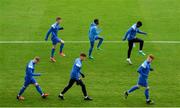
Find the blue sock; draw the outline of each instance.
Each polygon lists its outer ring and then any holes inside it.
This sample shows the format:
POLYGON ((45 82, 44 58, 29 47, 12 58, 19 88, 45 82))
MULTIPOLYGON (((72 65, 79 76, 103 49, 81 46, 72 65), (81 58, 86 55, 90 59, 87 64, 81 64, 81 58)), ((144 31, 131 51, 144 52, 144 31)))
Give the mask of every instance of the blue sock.
POLYGON ((93 47, 92 46, 89 50, 89 56, 90 58, 93 50, 93 47))
POLYGON ((103 41, 103 38, 100 38, 99 42, 97 46, 98 49, 101 45, 103 41))
POLYGON ((149 100, 149 89, 146 89, 144 93, 145 93, 146 100, 149 100))
POLYGON ((56 48, 52 48, 51 55, 51 57, 54 57, 55 49, 56 48))
POLYGON ((42 95, 43 93, 39 85, 37 85, 36 88, 38 92, 42 95))
POLYGON ((60 52, 61 54, 64 46, 64 43, 61 43, 60 48, 60 52))
POLYGON ((26 88, 26 87, 23 86, 20 91, 18 95, 19 96, 21 96, 24 92, 26 88))
POLYGON ((130 93, 140 88, 136 85, 137 86, 134 86, 127 92, 130 93))

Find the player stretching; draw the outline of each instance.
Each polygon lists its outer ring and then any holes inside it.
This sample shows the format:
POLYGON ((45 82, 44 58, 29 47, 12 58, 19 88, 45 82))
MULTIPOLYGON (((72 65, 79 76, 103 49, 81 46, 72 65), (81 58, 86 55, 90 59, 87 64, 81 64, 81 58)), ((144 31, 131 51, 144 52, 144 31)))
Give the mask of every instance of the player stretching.
POLYGON ((133 64, 132 63, 130 59, 131 53, 133 46, 134 43, 140 43, 139 54, 143 55, 147 55, 142 51, 144 42, 142 39, 136 37, 136 33, 138 33, 146 35, 147 33, 141 31, 138 29, 142 26, 142 22, 140 21, 139 21, 131 27, 127 32, 124 37, 123 40, 124 42, 127 38, 128 42, 128 46, 129 46, 128 52, 127 61, 129 64, 133 64))
POLYGON ((36 88, 39 93, 42 97, 43 98, 45 98, 49 95, 47 94, 42 92, 42 91, 39 85, 34 78, 34 76, 38 76, 42 75, 38 73, 36 75, 34 72, 35 64, 39 63, 40 59, 39 57, 36 57, 28 63, 26 67, 26 73, 25 80, 24 84, 19 93, 17 97, 18 100, 24 100, 24 97, 22 95, 26 88, 31 84, 33 84, 36 88))
POLYGON ((85 85, 81 79, 80 78, 80 74, 83 78, 85 77, 83 73, 81 72, 82 62, 83 61, 85 60, 86 56, 86 54, 82 53, 81 53, 79 58, 76 59, 73 66, 70 77, 70 79, 69 83, 59 95, 58 97, 62 99, 63 101, 64 99, 64 94, 72 87, 75 82, 76 82, 76 84, 81 86, 84 97, 84 100, 92 100, 92 98, 90 98, 87 94, 85 85))
POLYGON ((97 49, 100 50, 102 49, 100 47, 103 41, 103 38, 99 36, 99 35, 101 31, 102 30, 98 29, 99 21, 98 19, 94 19, 94 22, 90 25, 89 36, 90 43, 89 56, 90 59, 93 59, 92 54, 92 53, 94 46, 95 40, 99 40, 99 42, 97 46, 97 49))
POLYGON ((153 104, 153 101, 149 99, 149 93, 148 80, 148 76, 150 71, 154 71, 153 70, 151 67, 151 63, 154 59, 154 56, 153 55, 149 55, 147 59, 148 60, 145 60, 143 64, 139 67, 138 71, 139 75, 139 79, 137 85, 136 85, 129 90, 125 92, 125 95, 124 93, 126 100, 128 96, 131 92, 132 92, 140 88, 140 86, 145 87, 145 91, 144 94, 145 92, 146 102, 148 104, 153 104))
POLYGON ((57 34, 59 30, 63 30, 65 28, 61 27, 60 27, 59 23, 60 24, 62 19, 59 17, 58 18, 57 16, 56 21, 51 27, 47 33, 45 39, 47 41, 50 34, 51 34, 51 39, 53 46, 52 48, 50 60, 53 62, 57 62, 56 61, 54 57, 55 49, 56 49, 56 45, 57 43, 61 43, 60 47, 60 51, 59 54, 64 57, 66 55, 63 53, 64 41, 62 39, 58 38, 58 35, 57 34))

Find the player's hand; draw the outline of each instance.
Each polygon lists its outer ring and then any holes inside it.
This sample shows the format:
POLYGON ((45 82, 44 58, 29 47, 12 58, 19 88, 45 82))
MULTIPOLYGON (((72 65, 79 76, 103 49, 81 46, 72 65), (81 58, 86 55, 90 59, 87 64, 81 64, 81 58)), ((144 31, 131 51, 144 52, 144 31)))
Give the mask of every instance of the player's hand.
POLYGON ((64 30, 64 28, 62 27, 58 30, 64 30))
POLYGON ((81 74, 82 78, 85 78, 85 75, 83 74, 81 74))
POLYGON ((150 68, 150 71, 154 71, 154 69, 152 68, 150 68))
POLYGON ((125 41, 127 39, 123 38, 122 41, 125 41))
POLYGON ((46 42, 48 39, 45 39, 46 42))
POLYGON ((41 74, 39 73, 37 73, 37 76, 41 76, 41 74))

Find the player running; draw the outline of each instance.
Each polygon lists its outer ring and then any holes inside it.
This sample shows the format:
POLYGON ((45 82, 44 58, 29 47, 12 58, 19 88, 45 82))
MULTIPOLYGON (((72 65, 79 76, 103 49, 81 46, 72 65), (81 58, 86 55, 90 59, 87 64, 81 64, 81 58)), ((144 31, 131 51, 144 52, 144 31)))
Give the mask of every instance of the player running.
POLYGON ((137 32, 138 33, 146 35, 148 34, 139 30, 139 29, 142 25, 142 23, 143 22, 139 21, 131 27, 127 32, 124 37, 123 40, 124 42, 127 38, 128 42, 128 46, 129 46, 127 58, 127 62, 130 64, 132 64, 132 62, 130 58, 132 49, 135 42, 136 43, 140 43, 139 51, 139 55, 140 54, 144 56, 147 55, 141 50, 143 50, 143 46, 144 42, 142 39, 136 37, 137 32))
POLYGON ((90 25, 89 36, 90 43, 89 56, 90 59, 93 59, 92 55, 93 47, 94 49, 94 44, 96 40, 99 40, 99 42, 97 46, 97 49, 100 50, 102 49, 100 47, 104 39, 102 39, 104 38, 99 36, 99 35, 101 31, 102 30, 98 29, 99 21, 98 19, 94 19, 94 22, 90 25))
POLYGON ((148 80, 148 76, 150 71, 154 71, 153 70, 151 67, 151 63, 154 59, 154 56, 153 55, 149 55, 147 58, 147 61, 146 59, 139 68, 138 71, 139 75, 139 79, 137 83, 137 85, 136 85, 129 90, 125 92, 125 95, 124 93, 126 100, 128 96, 131 92, 132 92, 140 88, 141 87, 145 87, 145 91, 144 93, 146 98, 146 102, 147 104, 151 104, 155 103, 153 101, 149 99, 149 91, 148 80))
POLYGON ((42 97, 43 98, 45 98, 49 95, 47 94, 42 92, 42 91, 39 85, 36 81, 34 77, 35 76, 40 76, 41 74, 40 73, 36 73, 36 75, 34 72, 35 64, 39 63, 40 59, 39 57, 36 57, 28 63, 26 67, 26 73, 25 80, 24 84, 19 93, 17 97, 18 100, 24 100, 24 97, 22 95, 27 87, 31 84, 33 84, 36 88, 39 93, 42 97))
POLYGON ((58 34, 57 34, 59 30, 63 30, 64 28, 60 26, 60 24, 62 20, 59 16, 58 18, 57 16, 56 21, 51 27, 47 33, 45 39, 47 41, 50 34, 51 34, 51 39, 53 46, 52 48, 50 60, 53 62, 57 62, 56 61, 54 57, 54 55, 57 43, 61 43, 60 48, 59 54, 64 57, 66 55, 63 53, 64 41, 62 39, 58 38, 58 34))
POLYGON ((84 100, 92 100, 92 98, 90 98, 87 94, 85 85, 81 79, 80 80, 80 75, 81 75, 83 79, 85 77, 83 73, 81 72, 82 62, 83 61, 86 59, 86 54, 82 53, 81 53, 79 58, 76 59, 73 66, 71 73, 69 82, 68 84, 64 89, 59 95, 58 97, 62 99, 63 101, 64 99, 64 94, 72 87, 75 82, 76 82, 76 84, 81 86, 84 97, 84 100))

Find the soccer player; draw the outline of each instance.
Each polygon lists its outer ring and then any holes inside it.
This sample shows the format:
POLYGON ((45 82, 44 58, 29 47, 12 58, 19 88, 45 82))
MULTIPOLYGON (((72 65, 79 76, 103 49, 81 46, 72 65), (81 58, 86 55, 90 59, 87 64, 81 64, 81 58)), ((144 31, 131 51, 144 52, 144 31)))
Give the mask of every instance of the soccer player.
POLYGON ((90 98, 87 94, 85 85, 81 79, 80 78, 81 75, 83 79, 85 77, 83 73, 81 72, 82 64, 82 60, 83 62, 86 58, 86 54, 82 53, 81 53, 79 58, 76 59, 73 66, 71 73, 69 82, 68 84, 61 93, 60 93, 58 97, 62 99, 63 101, 64 99, 64 94, 72 87, 75 82, 76 82, 76 84, 81 86, 84 97, 84 100, 92 100, 92 98, 90 98))
POLYGON ((38 92, 42 97, 43 98, 45 98, 49 95, 47 94, 42 92, 42 91, 39 85, 36 81, 34 77, 35 76, 40 76, 41 74, 40 73, 36 73, 36 75, 34 72, 35 64, 39 63, 40 59, 39 57, 36 57, 28 63, 26 67, 26 73, 25 80, 24 84, 19 93, 17 96, 17 99, 20 100, 24 100, 24 97, 22 95, 26 89, 30 84, 33 84, 36 88, 38 92))
POLYGON ((98 27, 99 23, 99 20, 98 19, 94 19, 94 22, 90 25, 89 36, 90 43, 89 56, 90 59, 93 59, 92 55, 93 47, 94 49, 94 44, 96 40, 99 40, 99 42, 97 46, 97 49, 100 50, 102 49, 100 47, 104 39, 102 39, 104 38, 99 36, 99 35, 101 31, 98 27))
POLYGON ((133 86, 130 90, 126 91, 124 95, 127 100, 128 95, 134 91, 140 88, 141 87, 145 87, 145 91, 144 92, 146 98, 146 102, 147 104, 151 104, 155 103, 151 100, 150 101, 149 95, 149 91, 148 80, 148 76, 150 71, 154 71, 153 70, 151 67, 151 63, 154 59, 154 56, 152 55, 150 55, 146 58, 148 59, 144 61, 138 69, 139 77, 139 81, 138 79, 137 85, 133 86))
POLYGON ((64 57, 66 55, 63 53, 64 41, 62 39, 58 38, 58 34, 57 34, 59 30, 64 30, 64 28, 59 26, 61 25, 60 24, 62 20, 59 16, 58 18, 57 16, 56 21, 51 27, 47 33, 45 39, 47 41, 50 34, 51 34, 51 39, 53 46, 52 48, 50 60, 53 62, 57 62, 56 61, 54 57, 54 55, 57 43, 61 43, 60 48, 59 54, 64 57))
POLYGON ((139 21, 131 27, 127 32, 124 37, 123 40, 124 42, 127 38, 128 42, 128 46, 129 46, 127 58, 127 62, 130 64, 132 64, 132 62, 130 58, 131 54, 131 52, 133 48, 134 43, 140 43, 139 51, 139 55, 140 54, 145 56, 146 54, 141 50, 143 50, 143 46, 144 42, 142 39, 136 37, 137 32, 138 33, 146 35, 148 34, 139 30, 139 29, 142 25, 142 23, 143 22, 139 21))

